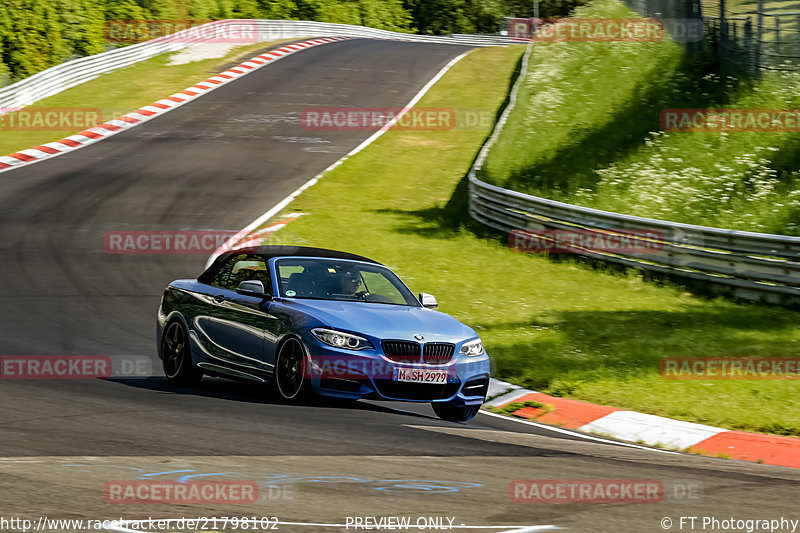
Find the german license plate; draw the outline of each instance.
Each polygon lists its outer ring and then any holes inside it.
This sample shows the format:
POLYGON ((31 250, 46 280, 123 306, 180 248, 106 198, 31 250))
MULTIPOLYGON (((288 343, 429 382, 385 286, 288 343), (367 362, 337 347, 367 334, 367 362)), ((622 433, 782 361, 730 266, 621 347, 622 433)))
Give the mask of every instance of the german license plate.
POLYGON ((393 372, 393 380, 400 382, 428 383, 443 384, 447 382, 447 370, 432 370, 395 368, 393 372))

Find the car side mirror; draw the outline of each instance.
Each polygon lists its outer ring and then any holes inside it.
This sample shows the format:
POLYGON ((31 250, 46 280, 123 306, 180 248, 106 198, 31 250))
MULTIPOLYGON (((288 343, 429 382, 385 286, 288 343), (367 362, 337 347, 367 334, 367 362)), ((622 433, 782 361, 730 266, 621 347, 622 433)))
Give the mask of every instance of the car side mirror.
POLYGON ((433 295, 426 293, 419 293, 419 299, 424 308, 429 308, 434 309, 438 307, 438 303, 436 299, 433 295))
POLYGON ((243 281, 237 286, 236 292, 242 295, 262 298, 266 296, 265 288, 262 282, 257 280, 249 280, 243 281))

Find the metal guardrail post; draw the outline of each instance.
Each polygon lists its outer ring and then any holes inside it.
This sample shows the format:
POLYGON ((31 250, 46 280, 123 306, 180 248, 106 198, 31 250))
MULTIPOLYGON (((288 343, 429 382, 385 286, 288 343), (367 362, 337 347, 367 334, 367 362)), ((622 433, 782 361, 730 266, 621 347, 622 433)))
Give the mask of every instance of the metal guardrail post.
POLYGON ((753 41, 753 36, 752 19, 748 16, 744 26, 744 45, 748 58, 749 56, 748 65, 750 74, 754 76, 758 73, 758 68, 755 48, 755 44, 753 41))
POLYGON ((764 23, 764 0, 758 0, 757 13, 757 28, 755 45, 755 66, 757 72, 763 65, 762 57, 763 53, 764 23))
POLYGON ((797 41, 795 44, 795 54, 797 54, 797 57, 800 58, 800 15, 798 15, 797 18, 797 30, 796 30, 798 37, 797 41))

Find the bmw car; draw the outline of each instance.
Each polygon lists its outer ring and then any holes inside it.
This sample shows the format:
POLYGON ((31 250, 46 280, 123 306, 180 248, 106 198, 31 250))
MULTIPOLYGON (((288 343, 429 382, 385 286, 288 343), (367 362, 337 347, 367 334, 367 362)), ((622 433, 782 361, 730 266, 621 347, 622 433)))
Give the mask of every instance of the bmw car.
POLYGON ((310 395, 328 396, 351 400, 371 399, 430 403, 439 418, 460 422, 474 418, 485 399, 489 382, 489 358, 476 331, 448 315, 435 310, 438 301, 430 294, 420 293, 417 297, 390 269, 370 259, 349 253, 308 247, 266 246, 223 253, 196 279, 174 280, 164 291, 157 318, 158 350, 168 382, 184 386, 197 384, 204 375, 262 382, 273 388, 283 401, 296 401, 310 395))

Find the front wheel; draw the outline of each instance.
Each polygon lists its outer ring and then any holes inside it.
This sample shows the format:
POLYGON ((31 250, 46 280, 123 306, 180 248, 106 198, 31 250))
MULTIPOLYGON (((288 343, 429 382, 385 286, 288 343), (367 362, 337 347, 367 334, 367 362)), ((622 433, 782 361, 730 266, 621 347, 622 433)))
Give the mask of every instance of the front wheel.
POLYGON ((168 381, 174 385, 189 386, 198 384, 202 377, 202 371, 192 365, 190 348, 186 331, 181 321, 175 320, 167 326, 162 339, 162 360, 164 372, 168 381))
POLYGON ((275 363, 275 383, 278 394, 282 400, 291 402, 301 400, 304 396, 307 386, 305 375, 306 353, 301 341, 295 338, 289 338, 280 346, 275 363))
POLYGON ((444 420, 454 422, 465 422, 475 417, 479 411, 481 406, 479 405, 467 405, 451 402, 432 402, 433 409, 437 416, 444 420))

